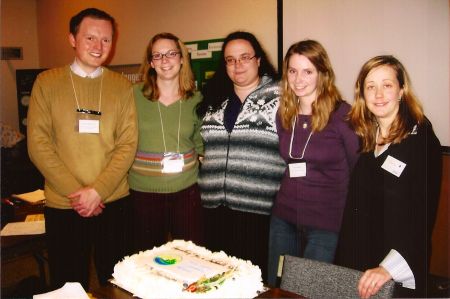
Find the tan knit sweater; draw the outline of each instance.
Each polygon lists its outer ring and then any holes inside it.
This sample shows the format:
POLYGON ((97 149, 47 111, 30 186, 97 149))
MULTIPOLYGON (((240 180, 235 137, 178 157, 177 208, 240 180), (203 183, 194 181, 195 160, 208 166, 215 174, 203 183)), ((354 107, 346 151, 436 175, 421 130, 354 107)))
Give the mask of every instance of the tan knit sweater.
POLYGON ((124 78, 120 74, 104 69, 103 75, 94 79, 80 77, 72 73, 73 87, 70 76, 70 66, 45 71, 40 74, 34 84, 28 113, 28 149, 30 157, 33 162, 45 177, 45 185, 46 205, 50 207, 65 209, 71 208, 67 195, 87 186, 93 187, 100 195, 104 203, 112 202, 129 194, 129 187, 127 181, 127 172, 134 158, 137 144, 137 120, 131 84, 124 78), (100 134, 81 134, 76 129, 77 122, 76 103, 73 86, 74 85, 80 108, 100 111, 100 134), (101 84, 101 106, 99 109, 100 91, 101 84))

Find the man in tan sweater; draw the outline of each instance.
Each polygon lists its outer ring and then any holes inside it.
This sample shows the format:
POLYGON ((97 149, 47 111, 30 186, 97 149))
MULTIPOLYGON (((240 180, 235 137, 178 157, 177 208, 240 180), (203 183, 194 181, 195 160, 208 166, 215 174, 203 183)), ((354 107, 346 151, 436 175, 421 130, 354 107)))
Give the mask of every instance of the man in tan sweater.
POLYGON ((115 20, 105 12, 94 8, 88 8, 71 18, 69 40, 75 52, 75 58, 73 64, 41 73, 34 84, 28 114, 28 151, 33 162, 45 177, 45 190, 46 200, 45 215, 51 288, 60 288, 65 282, 78 281, 88 290, 90 254, 94 246, 94 258, 99 282, 104 285, 112 274, 114 264, 127 254, 129 213, 127 173, 134 158, 137 144, 137 127, 136 114, 131 84, 119 74, 102 67, 111 51, 115 27, 115 20))

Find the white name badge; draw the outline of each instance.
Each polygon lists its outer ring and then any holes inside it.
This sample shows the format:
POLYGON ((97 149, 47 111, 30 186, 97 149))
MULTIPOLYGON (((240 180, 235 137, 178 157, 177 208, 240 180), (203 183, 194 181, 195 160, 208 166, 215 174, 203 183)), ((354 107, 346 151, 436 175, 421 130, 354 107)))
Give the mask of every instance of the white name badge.
POLYGON ((406 164, 399 160, 389 155, 388 156, 384 162, 381 167, 385 170, 394 175, 398 177, 400 177, 401 174, 406 166, 406 164))
POLYGON ((182 154, 172 153, 165 153, 161 163, 162 163, 162 172, 165 173, 177 173, 182 172, 182 171, 184 164, 184 159, 182 154))
POLYGON ((302 177, 306 176, 306 162, 301 162, 297 163, 290 163, 288 164, 289 168, 289 173, 291 178, 294 177, 302 177))
POLYGON ((83 119, 79 119, 79 125, 78 123, 79 133, 93 133, 98 134, 99 132, 99 120, 93 120, 83 119))

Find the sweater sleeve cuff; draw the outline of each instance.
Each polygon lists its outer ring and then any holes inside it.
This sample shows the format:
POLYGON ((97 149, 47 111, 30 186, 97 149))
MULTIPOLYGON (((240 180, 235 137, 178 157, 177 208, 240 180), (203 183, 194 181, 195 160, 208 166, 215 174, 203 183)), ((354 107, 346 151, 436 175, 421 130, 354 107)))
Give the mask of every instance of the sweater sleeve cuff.
POLYGON ((394 281, 401 283, 403 287, 411 289, 415 289, 415 280, 414 275, 411 269, 406 261, 400 253, 393 249, 392 249, 380 264, 384 268, 387 270, 392 277, 394 281))
POLYGON ((100 196, 101 197, 101 201, 104 202, 106 199, 111 193, 106 186, 98 181, 94 183, 92 187, 95 189, 100 196))

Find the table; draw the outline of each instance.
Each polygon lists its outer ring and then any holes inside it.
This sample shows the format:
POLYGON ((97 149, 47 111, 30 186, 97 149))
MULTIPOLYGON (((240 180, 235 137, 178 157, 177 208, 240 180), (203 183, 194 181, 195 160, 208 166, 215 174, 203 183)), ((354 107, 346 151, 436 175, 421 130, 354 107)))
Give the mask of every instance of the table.
MULTIPOLYGON (((16 257, 28 252, 35 252, 40 249, 44 249, 44 240, 45 234, 38 235, 28 235, 6 236, 1 236, 1 253, 2 261, 15 257, 16 257)), ((33 205, 19 200, 14 200, 7 198, 2 199, 2 209, 6 209, 8 207, 10 210, 10 215, 7 216, 11 221, 18 222, 24 221, 27 215, 32 214, 42 214, 44 210, 44 204, 33 205), (8 202, 7 206, 5 202, 8 202)), ((2 223, 2 227, 8 223, 2 223)))
MULTIPOLYGON (((121 299, 134 299, 137 297, 133 297, 131 293, 120 288, 111 283, 105 286, 102 286, 90 292, 94 298, 100 298, 121 299)), ((255 298, 306 298, 302 296, 279 288, 268 289, 266 292, 260 294, 255 298)))
POLYGON ((94 290, 91 290, 90 293, 94 298, 100 298, 119 299, 136 299, 136 297, 133 297, 132 294, 111 283, 106 284, 108 285, 98 287, 94 290))
POLYGON ((2 198, 1 201, 2 215, 1 224, 1 228, 9 222, 13 222, 24 221, 27 215, 32 214, 43 214, 45 203, 31 204, 26 202, 18 199, 12 198, 2 198))
MULTIPOLYGON (((1 236, 1 260, 2 264, 19 257, 30 254, 34 257, 37 263, 39 271, 39 277, 42 285, 46 286, 45 263, 46 260, 43 254, 46 248, 45 239, 45 234, 38 235, 29 235, 7 236, 1 236)), ((32 205, 18 200, 2 199, 2 209, 7 207, 10 211, 10 215, 8 215, 8 219, 12 221, 24 221, 27 215, 32 214, 38 214, 43 213, 44 208, 44 204, 32 205)), ((2 222, 2 226, 7 224, 2 222)))
POLYGON ((262 293, 255 298, 307 298, 298 294, 294 293, 278 288, 272 288, 263 293, 262 293))

